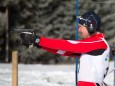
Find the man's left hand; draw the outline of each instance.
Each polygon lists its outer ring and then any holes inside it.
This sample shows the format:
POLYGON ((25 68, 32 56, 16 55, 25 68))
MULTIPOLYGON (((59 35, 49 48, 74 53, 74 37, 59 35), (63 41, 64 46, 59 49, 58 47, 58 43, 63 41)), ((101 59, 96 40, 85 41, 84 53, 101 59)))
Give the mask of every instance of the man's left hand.
POLYGON ((31 45, 38 46, 38 43, 40 39, 39 36, 36 35, 31 33, 32 32, 22 32, 20 35, 21 40, 21 44, 26 46, 29 47, 31 45))

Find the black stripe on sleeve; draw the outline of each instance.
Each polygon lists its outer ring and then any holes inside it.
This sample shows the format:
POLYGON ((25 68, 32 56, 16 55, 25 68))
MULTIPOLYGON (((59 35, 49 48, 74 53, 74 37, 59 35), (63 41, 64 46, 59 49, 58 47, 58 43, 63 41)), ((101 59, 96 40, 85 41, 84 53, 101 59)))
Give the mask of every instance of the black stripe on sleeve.
POLYGON ((102 55, 105 50, 106 49, 96 49, 98 50, 94 50, 87 53, 87 54, 95 56, 100 55, 102 55))

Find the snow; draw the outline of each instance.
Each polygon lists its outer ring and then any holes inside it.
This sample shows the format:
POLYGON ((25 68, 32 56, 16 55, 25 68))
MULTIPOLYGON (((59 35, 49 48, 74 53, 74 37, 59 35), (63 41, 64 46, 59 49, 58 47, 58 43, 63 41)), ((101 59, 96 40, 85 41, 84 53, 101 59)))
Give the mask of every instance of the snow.
MULTIPOLYGON (((43 65, 39 64, 33 65, 29 65, 19 64, 18 67, 18 86, 75 86, 75 64, 69 65, 43 65)), ((12 86, 12 64, 0 64, 0 86, 12 86)), ((111 73, 106 77, 104 81, 111 86, 113 86, 113 79, 114 77, 113 72, 111 73)), ((110 70, 114 69, 113 68, 113 62, 111 62, 110 65, 110 70)))

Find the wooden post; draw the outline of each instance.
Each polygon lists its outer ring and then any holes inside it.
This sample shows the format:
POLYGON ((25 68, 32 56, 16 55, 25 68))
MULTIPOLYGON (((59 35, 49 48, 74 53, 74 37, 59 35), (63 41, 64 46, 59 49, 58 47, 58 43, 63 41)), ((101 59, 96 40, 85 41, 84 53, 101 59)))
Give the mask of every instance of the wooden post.
POLYGON ((12 54, 12 86, 18 86, 18 60, 17 53, 18 55, 17 51, 13 51, 12 54))

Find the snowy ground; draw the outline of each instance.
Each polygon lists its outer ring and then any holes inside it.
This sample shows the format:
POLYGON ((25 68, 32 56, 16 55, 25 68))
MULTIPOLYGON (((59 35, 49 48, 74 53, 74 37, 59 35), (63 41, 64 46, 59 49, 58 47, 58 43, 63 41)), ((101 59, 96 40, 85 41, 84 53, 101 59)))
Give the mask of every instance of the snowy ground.
MULTIPOLYGON (((39 65, 41 64, 33 65, 27 65, 19 64, 18 67, 18 86, 75 86, 75 64, 71 65, 39 65)), ((0 86, 12 86, 12 65, 10 64, 0 64, 0 86)), ((111 86, 113 86, 113 80, 114 76, 113 75, 113 71, 112 73, 108 75, 105 79, 105 82, 109 84, 111 86)), ((113 69, 113 62, 111 62, 110 66, 110 70, 113 69)))

